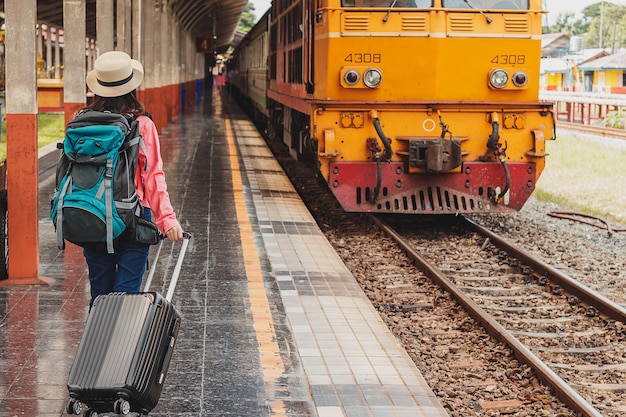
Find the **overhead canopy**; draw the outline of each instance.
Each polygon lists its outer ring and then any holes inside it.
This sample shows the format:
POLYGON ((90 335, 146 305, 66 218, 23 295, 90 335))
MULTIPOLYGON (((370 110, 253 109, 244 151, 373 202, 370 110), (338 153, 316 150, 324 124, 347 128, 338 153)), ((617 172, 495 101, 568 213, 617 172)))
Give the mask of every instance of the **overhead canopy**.
MULTIPOLYGON (((232 43, 237 26, 248 0, 152 0, 144 3, 144 8, 148 5, 161 6, 170 13, 180 24, 181 28, 195 36, 215 39, 215 50, 219 53, 225 52, 232 43)), ((49 24, 55 27, 63 27, 63 0, 37 0, 37 17, 39 22, 49 24)), ((96 38, 96 0, 86 0, 87 37, 96 38)), ((0 0, 0 4, 4 10, 4 1, 0 0)))
POLYGON ((177 1, 171 1, 171 9, 175 17, 181 22, 181 26, 186 30, 195 35, 205 37, 215 36, 216 47, 217 53, 224 53, 231 44, 234 38, 235 32, 243 11, 249 0, 179 0, 177 1))

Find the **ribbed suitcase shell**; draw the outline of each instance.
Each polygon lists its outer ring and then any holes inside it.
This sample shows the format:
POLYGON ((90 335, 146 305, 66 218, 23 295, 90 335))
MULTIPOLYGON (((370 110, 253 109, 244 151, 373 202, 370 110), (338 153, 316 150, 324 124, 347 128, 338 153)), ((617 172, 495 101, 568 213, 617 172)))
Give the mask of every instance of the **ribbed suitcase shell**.
POLYGON ((80 401, 99 413, 114 411, 114 402, 121 398, 130 402, 132 412, 146 414, 155 407, 159 399, 180 325, 180 315, 174 306, 161 295, 154 292, 143 293, 113 293, 99 296, 95 301, 88 318, 81 342, 69 375, 68 386, 70 397, 80 401))

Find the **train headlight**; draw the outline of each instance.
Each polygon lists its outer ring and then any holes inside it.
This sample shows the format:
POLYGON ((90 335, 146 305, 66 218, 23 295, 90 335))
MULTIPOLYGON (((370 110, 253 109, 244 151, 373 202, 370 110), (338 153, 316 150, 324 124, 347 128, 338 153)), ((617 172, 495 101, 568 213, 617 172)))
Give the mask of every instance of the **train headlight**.
POLYGON ((360 76, 358 72, 354 70, 348 70, 344 75, 344 79, 345 83, 351 86, 357 84, 360 79, 360 76))
POLYGON ((496 69, 491 72, 489 77, 490 83, 494 88, 500 89, 504 88, 507 84, 509 79, 508 74, 505 70, 501 69, 496 69))
POLYGON ((526 73, 522 72, 518 72, 513 75, 512 80, 515 86, 520 87, 521 87, 525 86, 528 81, 528 77, 526 73))
POLYGON ((382 80, 382 74, 380 70, 376 68, 369 68, 364 72, 363 77, 363 81, 366 86, 370 88, 377 88, 381 84, 382 80))

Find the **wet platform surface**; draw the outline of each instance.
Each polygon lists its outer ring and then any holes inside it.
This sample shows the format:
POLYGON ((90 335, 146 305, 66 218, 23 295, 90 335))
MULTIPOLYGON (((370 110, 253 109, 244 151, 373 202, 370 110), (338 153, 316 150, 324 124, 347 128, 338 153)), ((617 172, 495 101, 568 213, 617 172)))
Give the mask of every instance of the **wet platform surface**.
MULTIPOLYGON (((390 334, 345 266, 329 245, 252 124, 228 98, 222 98, 218 90, 208 91, 203 102, 174 119, 161 133, 161 148, 172 203, 185 230, 193 233, 174 299, 183 317, 179 338, 159 403, 150 416, 250 416, 447 416, 397 340, 390 334)), ((48 213, 53 178, 40 178, 40 273, 54 280, 49 286, 0 286, 0 416, 62 416, 67 402, 67 376, 86 321, 89 292, 85 263, 80 248, 71 245, 59 252, 48 213)), ((180 247, 165 242, 152 289, 164 293, 180 247)))

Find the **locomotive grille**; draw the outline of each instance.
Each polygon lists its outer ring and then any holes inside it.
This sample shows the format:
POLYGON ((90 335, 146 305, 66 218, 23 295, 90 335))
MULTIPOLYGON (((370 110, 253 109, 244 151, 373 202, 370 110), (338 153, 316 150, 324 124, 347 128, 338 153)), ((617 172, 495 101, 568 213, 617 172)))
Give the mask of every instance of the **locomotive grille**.
POLYGON ((427 21, 425 16, 403 15, 402 20, 402 30, 409 31, 427 31, 427 21))
POLYGON ((449 25, 450 31, 459 32, 469 32, 473 31, 473 17, 471 16, 449 15, 449 25))
POLYGON ((505 30, 508 32, 525 33, 529 31, 529 27, 528 20, 526 16, 507 16, 504 21, 505 25, 505 30))
MULTIPOLYGON (((383 196, 372 211, 377 212, 388 212, 414 214, 420 213, 427 214, 450 214, 461 213, 490 212, 492 207, 488 198, 481 198, 481 196, 472 196, 442 187, 434 186, 428 186, 413 192, 391 198, 385 198, 388 192, 384 187, 380 192, 383 196)), ((373 191, 368 188, 364 189, 358 188, 356 191, 356 199, 359 204, 370 205, 373 197, 373 191)))
POLYGON ((369 30, 369 17, 365 15, 344 15, 343 29, 347 31, 365 31, 369 30))

